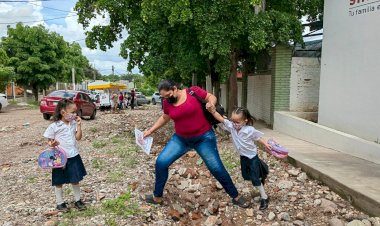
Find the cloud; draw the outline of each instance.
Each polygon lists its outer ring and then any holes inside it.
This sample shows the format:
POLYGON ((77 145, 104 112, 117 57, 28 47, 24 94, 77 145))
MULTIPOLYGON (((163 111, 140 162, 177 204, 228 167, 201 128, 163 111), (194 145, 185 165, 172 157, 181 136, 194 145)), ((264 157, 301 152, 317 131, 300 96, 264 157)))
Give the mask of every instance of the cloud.
MULTIPOLYGON (((43 24, 47 29, 58 33, 63 36, 66 41, 71 42, 76 41, 81 45, 83 54, 88 58, 91 64, 103 74, 110 74, 112 66, 113 65, 118 73, 126 73, 127 65, 127 60, 126 60, 119 56, 120 49, 120 45, 128 35, 126 31, 122 33, 124 39, 116 41, 113 45, 114 47, 105 52, 98 49, 92 50, 85 46, 85 32, 82 25, 78 23, 76 14, 71 6, 70 13, 66 13, 66 18, 59 20, 51 20, 47 22, 40 22, 26 23, 26 25, 33 26, 40 24, 43 24)), ((30 4, 20 3, 0 3, 0 37, 6 36, 7 29, 7 25, 2 23, 13 23, 17 21, 39 21, 52 18, 53 16, 46 17, 47 12, 44 13, 42 2, 30 2, 30 4)), ((90 28, 95 25, 105 25, 109 23, 109 18, 100 16, 99 16, 91 20, 90 28)), ((135 73, 139 73, 139 71, 136 67, 133 71, 135 73)), ((10 25, 14 27, 15 23, 10 25)), ((58 8, 56 5, 54 8, 58 8)), ((74 6, 75 2, 72 3, 74 6)))
MULTIPOLYGON (((41 2, 32 5, 28 4, 18 3, 0 3, 0 37, 6 36, 7 32, 7 26, 9 25, 14 28, 17 22, 22 21, 26 22, 33 21, 39 21, 43 20, 43 16, 41 12, 42 7, 40 6, 41 2)), ((32 26, 42 23, 40 22, 32 22, 25 24, 32 26)))

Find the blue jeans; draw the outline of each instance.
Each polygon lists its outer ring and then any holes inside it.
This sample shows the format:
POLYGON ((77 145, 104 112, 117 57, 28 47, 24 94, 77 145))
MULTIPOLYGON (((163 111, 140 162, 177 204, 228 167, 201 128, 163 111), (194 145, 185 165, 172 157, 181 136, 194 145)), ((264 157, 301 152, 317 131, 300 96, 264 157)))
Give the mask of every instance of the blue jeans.
POLYGON ((168 178, 168 169, 170 165, 186 153, 188 150, 193 149, 199 154, 214 177, 218 180, 230 197, 235 198, 238 196, 238 192, 222 162, 219 155, 216 143, 216 139, 214 131, 211 128, 209 131, 199 136, 188 138, 181 137, 176 134, 173 135, 157 158, 155 168, 155 177, 156 175, 154 195, 156 197, 162 197, 164 188, 168 178))

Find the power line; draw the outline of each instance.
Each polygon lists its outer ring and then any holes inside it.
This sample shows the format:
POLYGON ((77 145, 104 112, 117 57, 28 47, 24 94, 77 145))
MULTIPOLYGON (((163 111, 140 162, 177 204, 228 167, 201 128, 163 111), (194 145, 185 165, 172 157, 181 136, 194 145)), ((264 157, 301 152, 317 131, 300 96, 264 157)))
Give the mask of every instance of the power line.
POLYGON ((22 24, 29 23, 42 22, 54 20, 59 19, 70 17, 79 16, 77 15, 68 15, 70 16, 59 17, 48 19, 41 20, 37 21, 23 21, 25 22, 21 21, 16 22, 4 23, 0 23, 0 24, 5 25, 15 24, 20 23, 24 23, 22 24))
POLYGON ((28 3, 36 6, 39 6, 44 8, 58 11, 71 13, 76 14, 78 13, 74 12, 73 12, 59 9, 45 6, 31 3, 30 2, 28 3))
POLYGON ((28 1, 24 0, 0 0, 0 2, 20 2, 24 3, 33 2, 40 2, 55 1, 64 1, 62 0, 32 0, 28 1))

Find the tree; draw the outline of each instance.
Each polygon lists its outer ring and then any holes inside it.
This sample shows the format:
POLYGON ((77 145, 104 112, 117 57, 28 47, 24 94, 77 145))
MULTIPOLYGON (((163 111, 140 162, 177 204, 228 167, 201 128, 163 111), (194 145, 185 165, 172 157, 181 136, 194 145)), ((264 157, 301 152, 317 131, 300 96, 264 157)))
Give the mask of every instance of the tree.
POLYGON ((5 91, 3 90, 6 86, 14 77, 14 68, 12 67, 8 67, 9 59, 5 52, 1 47, 1 43, 0 46, 0 91, 5 91))
POLYGON ((257 54, 273 45, 292 42, 301 42, 302 27, 299 19, 301 15, 319 15, 307 12, 318 7, 323 0, 295 0, 290 2, 249 0, 238 0, 234 1, 226 0, 195 1, 187 0, 126 0, 122 1, 80 0, 75 7, 79 15, 79 20, 85 27, 89 25, 90 20, 95 17, 96 13, 103 14, 107 13, 110 18, 110 24, 105 26, 96 26, 87 33, 86 43, 92 48, 99 46, 104 50, 108 47, 112 47, 112 42, 120 38, 119 34, 123 29, 127 30, 129 35, 122 45, 121 52, 122 57, 129 59, 129 69, 137 66, 147 75, 184 80, 190 84, 192 74, 205 75, 212 75, 216 81, 222 81, 228 77, 229 89, 229 96, 228 107, 229 113, 237 103, 237 87, 236 74, 239 67, 245 68, 250 62, 246 59, 254 59, 257 54), (267 11, 257 10, 259 3, 264 9, 267 4, 267 11))
POLYGON ((72 68, 76 69, 75 70, 75 78, 76 82, 78 82, 82 81, 86 78, 92 79, 93 78, 93 74, 86 74, 86 69, 89 69, 90 67, 88 59, 84 56, 82 54, 82 50, 79 44, 75 42, 71 43, 66 43, 65 52, 65 56, 62 60, 63 68, 62 73, 63 77, 58 79, 59 81, 64 82, 72 82, 72 68))
POLYGON ((63 67, 64 66, 62 62, 65 56, 66 43, 61 36, 56 33, 50 33, 42 26, 29 27, 18 23, 15 28, 8 27, 7 37, 3 38, 2 45, 10 59, 9 65, 15 68, 16 75, 15 79, 17 84, 27 86, 31 85, 36 102, 38 99, 38 93, 39 89, 44 89, 56 82, 58 77, 62 76, 63 67))

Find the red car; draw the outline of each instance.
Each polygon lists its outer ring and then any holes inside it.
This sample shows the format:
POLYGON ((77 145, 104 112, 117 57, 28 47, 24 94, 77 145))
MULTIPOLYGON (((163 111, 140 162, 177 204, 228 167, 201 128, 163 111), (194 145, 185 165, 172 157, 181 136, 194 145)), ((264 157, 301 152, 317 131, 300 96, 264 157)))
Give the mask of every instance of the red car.
POLYGON ((88 116, 92 119, 95 119, 96 113, 96 106, 91 99, 86 93, 78 91, 57 90, 42 98, 40 102, 40 112, 43 113, 43 119, 49 120, 54 113, 57 105, 59 101, 65 98, 73 100, 77 107, 77 115, 81 117, 84 116, 88 116))

